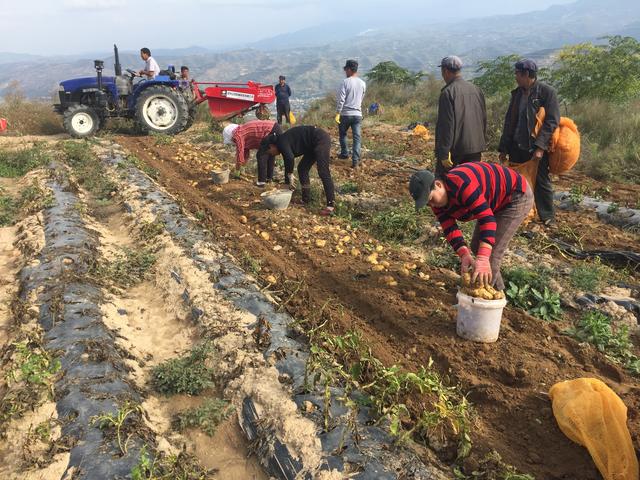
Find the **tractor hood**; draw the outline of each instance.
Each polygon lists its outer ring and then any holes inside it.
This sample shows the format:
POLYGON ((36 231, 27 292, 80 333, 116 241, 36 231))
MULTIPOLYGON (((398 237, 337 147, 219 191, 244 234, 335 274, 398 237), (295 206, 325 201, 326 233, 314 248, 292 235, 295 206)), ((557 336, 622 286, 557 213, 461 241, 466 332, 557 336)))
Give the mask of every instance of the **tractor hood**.
MULTIPOLYGON (((61 91, 63 88, 65 92, 73 92, 79 89, 97 88, 97 79, 94 75, 94 77, 86 77, 67 80, 60 82, 61 91)), ((104 76, 102 80, 103 85, 115 84, 115 77, 109 76, 104 76)))

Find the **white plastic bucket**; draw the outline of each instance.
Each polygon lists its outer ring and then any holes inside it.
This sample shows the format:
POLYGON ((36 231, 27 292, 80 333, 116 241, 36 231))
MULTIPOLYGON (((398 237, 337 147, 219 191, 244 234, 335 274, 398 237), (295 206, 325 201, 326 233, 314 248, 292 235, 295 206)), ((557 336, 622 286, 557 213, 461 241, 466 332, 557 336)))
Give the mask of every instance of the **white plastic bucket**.
POLYGON ((225 170, 215 170, 211 172, 212 178, 213 183, 218 185, 223 184, 228 184, 230 175, 230 171, 231 170, 227 169, 225 170))
POLYGON ((466 339, 479 342, 490 343, 495 342, 499 336, 500 327, 503 310, 506 305, 506 299, 492 300, 488 300, 472 297, 461 292, 457 292, 458 305, 457 322, 456 331, 459 336, 466 339))

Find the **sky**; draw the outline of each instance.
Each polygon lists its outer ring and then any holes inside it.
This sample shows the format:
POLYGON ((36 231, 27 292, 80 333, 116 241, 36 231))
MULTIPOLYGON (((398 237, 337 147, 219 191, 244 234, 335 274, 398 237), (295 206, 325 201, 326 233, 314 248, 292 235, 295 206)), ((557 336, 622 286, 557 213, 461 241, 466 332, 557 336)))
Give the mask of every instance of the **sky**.
POLYGON ((109 51, 113 43, 117 43, 121 50, 137 50, 143 46, 151 48, 182 48, 192 46, 211 48, 233 47, 312 26, 352 20, 359 25, 370 23, 376 27, 397 25, 409 21, 425 23, 540 10, 552 5, 570 3, 574 0, 538 0, 534 2, 518 0, 460 0, 455 2, 438 0, 404 0, 400 3, 386 0, 112 0, 0 0, 0 51, 4 52, 49 55, 66 55, 109 51))

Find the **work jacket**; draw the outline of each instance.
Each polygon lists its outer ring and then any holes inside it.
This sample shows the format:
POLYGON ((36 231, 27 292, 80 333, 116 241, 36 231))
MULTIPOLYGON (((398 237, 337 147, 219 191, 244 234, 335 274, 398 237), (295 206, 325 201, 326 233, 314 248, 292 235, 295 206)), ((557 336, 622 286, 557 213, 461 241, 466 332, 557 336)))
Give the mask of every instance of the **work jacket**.
MULTIPOLYGON (((527 130, 530 134, 528 149, 530 151, 537 147, 547 152, 553 134, 559 123, 560 115, 559 101, 555 89, 537 80, 532 86, 530 91, 526 110, 527 130), (536 115, 540 107, 544 107, 546 113, 544 122, 537 137, 532 137, 536 123, 536 115)), ((514 148, 519 148, 514 137, 518 121, 520 99, 525 91, 520 87, 511 91, 511 99, 505 117, 504 126, 498 149, 502 153, 509 154, 514 148)))
POLYGON ((478 87, 458 76, 442 88, 439 100, 439 104, 435 138, 435 146, 436 160, 441 161, 446 160, 449 156, 456 157, 483 152, 486 148, 486 109, 484 95, 478 87))

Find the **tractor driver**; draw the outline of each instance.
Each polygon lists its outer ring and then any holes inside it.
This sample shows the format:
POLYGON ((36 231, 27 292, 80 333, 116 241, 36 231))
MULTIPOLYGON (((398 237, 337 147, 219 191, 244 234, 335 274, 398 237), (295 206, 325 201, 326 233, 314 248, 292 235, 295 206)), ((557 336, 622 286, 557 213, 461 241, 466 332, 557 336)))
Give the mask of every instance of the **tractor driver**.
POLYGON ((153 79, 160 73, 160 68, 158 64, 152 56, 149 48, 144 47, 140 51, 140 55, 142 59, 145 63, 144 69, 140 70, 138 73, 141 77, 145 77, 149 79, 153 79))

